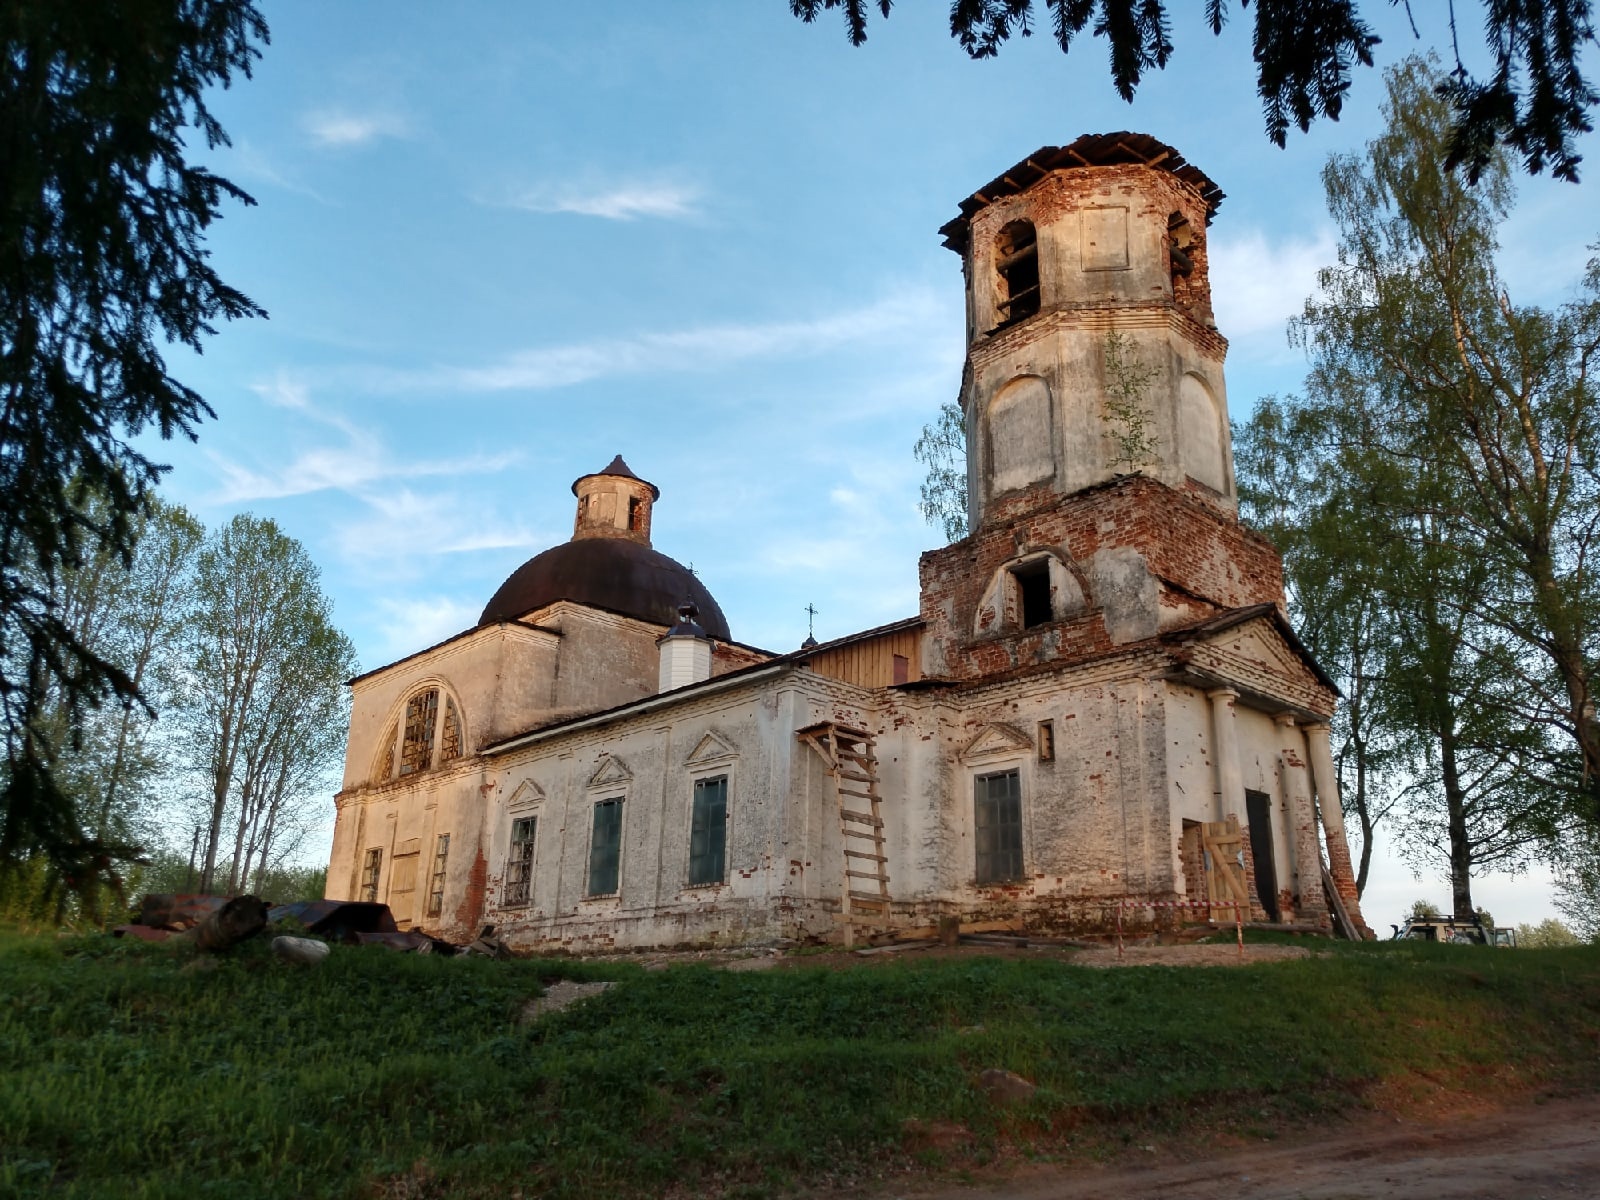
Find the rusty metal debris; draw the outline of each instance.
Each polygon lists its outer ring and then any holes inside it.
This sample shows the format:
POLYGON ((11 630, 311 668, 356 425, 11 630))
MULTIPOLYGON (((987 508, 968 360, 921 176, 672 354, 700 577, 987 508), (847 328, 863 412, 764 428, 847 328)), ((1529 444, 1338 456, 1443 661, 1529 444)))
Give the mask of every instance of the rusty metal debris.
MULTIPOLYGON (((417 930, 400 930, 387 904, 362 901, 316 900, 274 906, 254 896, 228 897, 199 894, 151 894, 142 898, 138 920, 112 929, 112 934, 154 942, 191 933, 199 949, 215 952, 249 938, 268 926, 288 922, 321 940, 313 944, 379 945, 402 952, 449 955, 471 952, 499 958, 511 957, 509 950, 488 925, 471 947, 462 947, 417 930)), ((272 946, 283 957, 278 942, 307 940, 280 936, 272 946)))
POLYGON ((136 923, 140 926, 177 932, 193 928, 227 902, 227 897, 207 894, 148 894, 141 899, 139 918, 136 923))
POLYGON ((495 935, 495 925, 485 925, 478 937, 460 952, 469 955, 482 956, 500 959, 508 959, 512 957, 511 949, 503 940, 495 935))
POLYGON ((224 950, 259 933, 266 926, 270 907, 266 901, 254 896, 246 895, 229 899, 195 926, 194 936, 196 947, 200 950, 213 953, 224 950))
POLYGON ((319 900, 273 906, 269 919, 275 922, 291 920, 329 941, 347 944, 359 944, 361 934, 382 934, 399 933, 398 927, 387 904, 364 901, 319 900))

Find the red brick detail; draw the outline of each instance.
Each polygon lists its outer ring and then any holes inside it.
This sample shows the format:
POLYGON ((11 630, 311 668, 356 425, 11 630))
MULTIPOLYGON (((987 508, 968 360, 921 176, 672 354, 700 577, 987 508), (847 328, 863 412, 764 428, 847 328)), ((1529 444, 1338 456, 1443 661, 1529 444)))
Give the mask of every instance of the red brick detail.
POLYGON ((921 556, 921 612, 930 639, 941 644, 947 677, 970 679, 1045 661, 1067 661, 1113 649, 1098 612, 1028 630, 973 633, 978 606, 993 574, 1023 551, 1054 546, 1082 568, 1100 550, 1129 547, 1137 550, 1159 583, 1163 625, 1177 626, 1227 610, 1262 603, 1283 604, 1282 563, 1273 545, 1206 501, 1138 474, 1062 497, 1043 485, 996 498, 987 511, 981 528, 965 539, 921 556))
POLYGON ((1365 921, 1361 911, 1359 894, 1356 884, 1348 845, 1343 837, 1325 836, 1329 863, 1329 870, 1337 892, 1352 922, 1364 938, 1370 940, 1376 936, 1365 921))
POLYGON ((1196 318, 1197 340, 1210 341, 1219 354, 1227 345, 1213 327, 1209 280, 1208 209, 1198 190, 1169 173, 1138 164, 1098 165, 1057 170, 1026 189, 1019 198, 999 201, 975 213, 971 218, 969 247, 991 244, 1004 224, 1016 216, 1019 204, 1025 205, 1028 215, 1038 225, 1050 224, 1063 214, 1097 203, 1123 201, 1129 205, 1131 223, 1158 220, 1164 229, 1169 213, 1180 211, 1189 222, 1193 239, 1187 251, 1194 265, 1191 274, 1172 278, 1172 298, 1177 307, 1196 318))
POLYGON ((475 935, 481 923, 485 911, 488 876, 486 860, 480 845, 469 873, 466 887, 456 913, 456 925, 464 934, 475 935))

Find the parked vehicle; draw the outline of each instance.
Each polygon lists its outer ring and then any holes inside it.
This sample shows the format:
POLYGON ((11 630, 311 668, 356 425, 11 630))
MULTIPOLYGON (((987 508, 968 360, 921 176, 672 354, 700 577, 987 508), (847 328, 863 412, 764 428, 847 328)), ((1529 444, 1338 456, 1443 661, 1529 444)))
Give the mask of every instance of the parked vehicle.
POLYGON ((1462 919, 1436 914, 1408 916, 1403 925, 1392 925, 1395 939, 1412 939, 1445 943, 1486 945, 1504 948, 1516 948, 1516 930, 1510 927, 1486 925, 1475 916, 1470 919, 1462 919))

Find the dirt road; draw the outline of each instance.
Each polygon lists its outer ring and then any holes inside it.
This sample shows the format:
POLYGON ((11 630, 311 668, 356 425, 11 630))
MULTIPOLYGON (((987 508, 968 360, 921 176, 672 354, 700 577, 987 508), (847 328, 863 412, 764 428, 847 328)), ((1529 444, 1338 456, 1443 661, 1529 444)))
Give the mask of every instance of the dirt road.
POLYGON ((1254 1148, 1236 1147, 1217 1155, 1148 1166, 1128 1164, 1031 1167, 1000 1180, 961 1188, 920 1184, 878 1193, 882 1200, 1147 1200, 1564 1200, 1600 1198, 1600 1096, 1525 1104, 1502 1112, 1419 1121, 1370 1112, 1319 1137, 1303 1135, 1254 1148))

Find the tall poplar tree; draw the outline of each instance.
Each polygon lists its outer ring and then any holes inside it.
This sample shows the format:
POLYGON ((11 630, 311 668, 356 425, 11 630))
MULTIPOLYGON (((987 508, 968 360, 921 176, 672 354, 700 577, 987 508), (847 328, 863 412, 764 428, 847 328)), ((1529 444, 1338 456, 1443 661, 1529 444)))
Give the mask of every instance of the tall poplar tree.
POLYGON ((347 712, 342 683, 358 671, 353 644, 333 625, 330 603, 321 589, 319 573, 302 546, 271 521, 242 513, 208 538, 197 566, 194 607, 187 624, 188 667, 176 715, 180 737, 193 768, 206 785, 201 890, 237 890, 247 885, 253 861, 257 871, 272 865, 271 852, 292 828, 296 807, 315 797, 341 752, 347 712))

